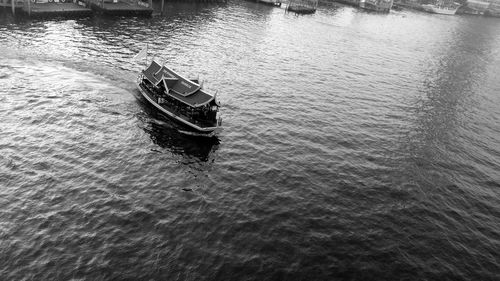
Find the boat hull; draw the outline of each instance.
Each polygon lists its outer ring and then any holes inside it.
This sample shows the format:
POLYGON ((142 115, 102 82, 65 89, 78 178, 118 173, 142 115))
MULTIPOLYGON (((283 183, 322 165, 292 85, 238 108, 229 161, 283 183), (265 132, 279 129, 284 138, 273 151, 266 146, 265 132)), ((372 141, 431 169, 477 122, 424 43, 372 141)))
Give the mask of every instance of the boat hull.
POLYGON ((440 8, 436 6, 428 4, 424 5, 422 5, 423 10, 430 13, 449 15, 454 15, 456 12, 458 8, 444 9, 446 8, 440 8))
POLYGON ((301 14, 312 14, 316 12, 316 8, 312 7, 305 6, 301 5, 296 5, 292 4, 287 7, 287 11, 296 12, 294 13, 301 14))
POLYGON ((149 104, 159 111, 161 113, 169 118, 174 121, 182 127, 179 131, 186 134, 190 135, 201 136, 205 136, 210 137, 215 135, 221 131, 222 129, 219 124, 213 127, 202 127, 187 120, 175 114, 159 104, 148 90, 142 87, 140 83, 136 83, 136 85, 143 98, 147 100, 149 104))
POLYGON ((389 13, 392 6, 392 3, 377 4, 373 3, 361 2, 359 6, 361 8, 371 11, 383 13, 389 13))

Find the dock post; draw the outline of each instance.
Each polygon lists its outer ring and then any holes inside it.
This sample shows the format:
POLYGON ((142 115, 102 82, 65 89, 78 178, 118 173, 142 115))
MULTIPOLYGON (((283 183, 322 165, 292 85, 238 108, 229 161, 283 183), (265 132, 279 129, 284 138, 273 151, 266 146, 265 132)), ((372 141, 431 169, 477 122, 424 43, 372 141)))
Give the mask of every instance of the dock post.
POLYGON ((31 16, 31 0, 24 0, 27 1, 28 5, 28 15, 31 16))
POLYGON ((15 15, 15 0, 11 0, 11 4, 12 10, 13 15, 15 15))
POLYGON ((164 12, 164 1, 166 0, 162 0, 161 5, 161 13, 163 16, 164 12))
POLYGON ((154 9, 153 8, 152 0, 150 0, 148 1, 149 7, 150 9, 154 9))

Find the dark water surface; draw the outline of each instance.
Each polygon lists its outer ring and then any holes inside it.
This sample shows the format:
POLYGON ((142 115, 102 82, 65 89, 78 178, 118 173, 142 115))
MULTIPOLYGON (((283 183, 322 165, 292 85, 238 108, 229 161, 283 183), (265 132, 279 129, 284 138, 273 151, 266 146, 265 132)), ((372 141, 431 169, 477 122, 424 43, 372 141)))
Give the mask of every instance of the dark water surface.
POLYGON ((380 15, 363 12, 350 7, 323 5, 315 15, 298 17, 281 9, 237 1, 222 5, 167 5, 168 14, 147 19, 133 18, 25 21, 0 13, 0 275, 2 280, 483 280, 500 279, 500 19, 433 15, 408 11, 380 15), (154 115, 140 99, 133 83, 140 65, 130 60, 147 42, 158 60, 166 62, 179 72, 206 80, 206 88, 219 91, 224 129, 217 139, 201 140, 182 135, 166 121, 154 115))

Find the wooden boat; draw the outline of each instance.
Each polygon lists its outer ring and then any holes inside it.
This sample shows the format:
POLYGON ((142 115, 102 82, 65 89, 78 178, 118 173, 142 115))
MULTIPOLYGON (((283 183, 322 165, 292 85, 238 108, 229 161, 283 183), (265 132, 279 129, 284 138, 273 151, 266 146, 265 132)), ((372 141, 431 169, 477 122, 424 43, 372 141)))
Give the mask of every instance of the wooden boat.
POLYGON ((187 134, 201 136, 212 136, 221 130, 222 120, 219 116, 219 110, 220 104, 216 99, 216 95, 209 95, 196 80, 190 80, 183 77, 165 66, 161 66, 153 60, 150 65, 139 74, 137 81, 137 86, 143 97, 160 112, 178 123, 181 127, 180 131, 187 134))
POLYGON ((298 14, 310 14, 315 13, 318 5, 318 0, 290 0, 287 5, 286 10, 289 11, 294 12, 298 14))
POLYGON ((359 7, 364 8, 362 9, 368 10, 385 13, 389 13, 393 4, 393 0, 360 0, 359 7))
POLYGON ((257 0, 257 2, 262 3, 268 5, 277 6, 281 7, 282 2, 280 1, 282 0, 257 0))
POLYGON ((441 3, 438 3, 434 4, 426 4, 422 5, 422 7, 426 12, 439 14, 450 15, 455 15, 456 12, 460 6, 460 4, 455 3, 447 4, 441 3))

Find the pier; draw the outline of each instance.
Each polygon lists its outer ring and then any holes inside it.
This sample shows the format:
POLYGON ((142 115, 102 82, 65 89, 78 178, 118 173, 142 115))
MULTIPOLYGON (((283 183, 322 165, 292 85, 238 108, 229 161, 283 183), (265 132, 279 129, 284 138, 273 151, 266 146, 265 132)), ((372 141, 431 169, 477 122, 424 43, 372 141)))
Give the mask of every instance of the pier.
POLYGON ((16 12, 21 10, 21 9, 24 4, 24 0, 0 0, 0 7, 12 9, 11 10, 14 15, 16 12))
POLYGON ((315 13, 318 5, 318 0, 289 0, 286 10, 289 11, 294 12, 298 14, 310 14, 315 13))
POLYGON ((97 14, 113 16, 151 16, 153 12, 152 4, 152 0, 148 0, 144 1, 140 0, 61 0, 43 0, 43 2, 39 0, 0 0, 0 7, 8 8, 12 10, 12 14, 16 15, 20 14, 32 17, 75 17, 90 16, 93 14, 97 14))
MULTIPOLYGON (((13 15, 19 15, 31 17, 81 17, 90 16, 95 14, 109 16, 151 16, 154 10, 152 0, 0 0, 0 7, 11 10, 13 15)), ((227 3, 227 0, 189 0, 185 1, 177 0, 170 1, 166 0, 159 0, 161 7, 161 11, 164 11, 165 2, 178 2, 201 3, 227 3)), ((281 0, 257 0, 257 1, 268 4, 277 6, 281 6, 281 0)))
MULTIPOLYGON (((16 16, 41 17, 84 17, 93 15, 118 16, 152 16, 154 11, 153 8, 153 0, 0 0, 0 7, 16 16)), ((390 0, 333 0, 336 2, 354 6, 373 11, 389 13, 392 8, 399 11, 403 9, 424 10, 422 6, 425 0, 390 0)), ((456 12, 456 14, 464 14, 484 16, 500 17, 500 0, 467 0, 456 12)), ((287 12, 292 12, 300 14, 306 14, 315 13, 318 5, 318 0, 250 0, 254 2, 281 7, 285 2, 287 12)), ((227 0, 154 0, 159 10, 158 14, 165 12, 165 2, 200 3, 227 3, 227 0)))
POLYGON ((87 4, 81 1, 73 2, 63 2, 41 3, 34 3, 31 1, 26 1, 22 8, 22 11, 29 16, 34 17, 50 17, 54 16, 71 17, 81 17, 90 16, 93 12, 87 4))

